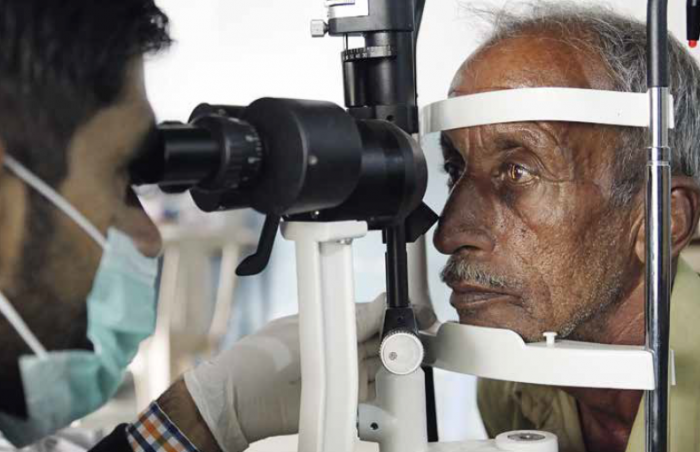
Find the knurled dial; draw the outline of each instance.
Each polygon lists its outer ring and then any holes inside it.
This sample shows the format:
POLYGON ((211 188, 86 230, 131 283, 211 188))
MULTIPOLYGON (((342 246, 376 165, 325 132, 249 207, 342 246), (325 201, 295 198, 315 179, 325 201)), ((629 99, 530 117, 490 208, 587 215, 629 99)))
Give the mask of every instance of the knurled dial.
POLYGON ((383 364, 388 371, 397 375, 407 375, 412 373, 420 367, 423 361, 424 355, 424 348, 419 338, 412 331, 401 329, 390 332, 383 340, 380 347, 380 356, 383 364))

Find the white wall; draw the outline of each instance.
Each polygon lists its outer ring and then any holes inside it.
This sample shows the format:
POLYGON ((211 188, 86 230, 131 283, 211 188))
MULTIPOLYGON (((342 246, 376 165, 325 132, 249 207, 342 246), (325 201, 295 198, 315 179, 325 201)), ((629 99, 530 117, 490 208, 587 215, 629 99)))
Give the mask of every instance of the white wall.
MULTIPOLYGON (((270 96, 320 99, 342 103, 343 98, 340 59, 341 41, 335 38, 313 39, 309 37, 309 20, 325 16, 322 0, 159 0, 160 4, 172 19, 172 31, 177 42, 170 52, 148 62, 147 77, 149 93, 159 119, 185 119, 199 102, 245 105, 260 97, 270 96)), ((455 0, 428 0, 421 35, 418 66, 420 101, 424 104, 444 98, 454 72, 476 46, 478 33, 474 30, 455 0)), ((472 378, 443 373, 439 377, 439 403, 441 411, 443 439, 454 440, 481 434, 474 403, 474 387, 472 378)), ((376 234, 357 245, 358 298, 367 301, 383 290, 383 248, 376 234)), ((274 314, 278 316, 295 310, 294 266, 291 247, 279 240, 274 258, 281 262, 276 271, 281 273, 270 296, 276 298, 274 314)), ((440 210, 446 197, 444 178, 438 171, 440 159, 434 139, 424 143, 431 170, 431 183, 427 200, 436 211, 440 210)), ((442 319, 455 318, 447 302, 449 294, 436 277, 445 258, 431 250, 430 257, 432 291, 436 309, 442 319)), ((680 36, 684 36, 684 2, 670 2, 670 28, 680 36)), ((645 16, 645 1, 617 0, 612 5, 639 18, 645 16)), ((479 3, 500 6, 507 2, 501 0, 493 0, 479 3)))

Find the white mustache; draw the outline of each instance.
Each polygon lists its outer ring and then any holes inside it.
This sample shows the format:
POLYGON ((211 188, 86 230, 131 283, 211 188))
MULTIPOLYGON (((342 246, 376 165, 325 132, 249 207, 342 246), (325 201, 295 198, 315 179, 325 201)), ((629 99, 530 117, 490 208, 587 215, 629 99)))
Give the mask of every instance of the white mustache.
POLYGON ((517 282, 513 281, 506 277, 498 275, 480 268, 475 264, 467 262, 463 259, 455 256, 451 256, 441 273, 441 278, 443 282, 449 285, 456 285, 459 283, 470 283, 488 288, 499 289, 504 289, 508 287, 517 286, 517 282))

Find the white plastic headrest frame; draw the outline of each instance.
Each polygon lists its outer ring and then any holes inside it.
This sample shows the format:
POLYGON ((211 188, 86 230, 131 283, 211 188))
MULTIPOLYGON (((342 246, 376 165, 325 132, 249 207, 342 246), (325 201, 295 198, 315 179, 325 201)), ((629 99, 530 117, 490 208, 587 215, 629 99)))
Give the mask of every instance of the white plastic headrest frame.
MULTIPOLYGON (((561 121, 635 127, 650 127, 650 98, 648 94, 573 88, 539 87, 494 91, 455 97, 428 105, 422 109, 421 131, 422 135, 456 129, 502 123, 537 121, 561 121)), ((673 112, 673 99, 671 99, 671 114, 670 123, 672 128, 674 123, 673 112)))

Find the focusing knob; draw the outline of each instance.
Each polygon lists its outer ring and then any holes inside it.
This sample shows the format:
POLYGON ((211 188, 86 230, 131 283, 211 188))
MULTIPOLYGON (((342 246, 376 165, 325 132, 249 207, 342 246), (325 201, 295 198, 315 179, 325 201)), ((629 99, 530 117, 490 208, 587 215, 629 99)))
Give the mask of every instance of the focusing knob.
POLYGON ((263 145, 257 132, 252 125, 238 118, 215 115, 201 117, 195 120, 195 124, 208 130, 219 144, 220 154, 220 163, 217 171, 199 185, 199 187, 210 191, 235 189, 246 186, 256 179, 261 170, 263 159, 263 145))
POLYGON ((397 375, 407 375, 412 373, 420 367, 423 361, 424 355, 424 348, 419 338, 412 332, 408 330, 399 329, 388 333, 381 343, 380 350, 380 357, 385 368, 390 372, 397 375))
POLYGON ((228 118, 228 121, 237 127, 237 135, 229 134, 230 158, 230 165, 227 166, 224 178, 229 183, 225 183, 225 188, 229 188, 235 186, 233 181, 237 180, 239 186, 247 186, 259 173, 262 165, 263 157, 263 146, 260 138, 256 130, 248 123, 242 120, 235 118, 228 118))

